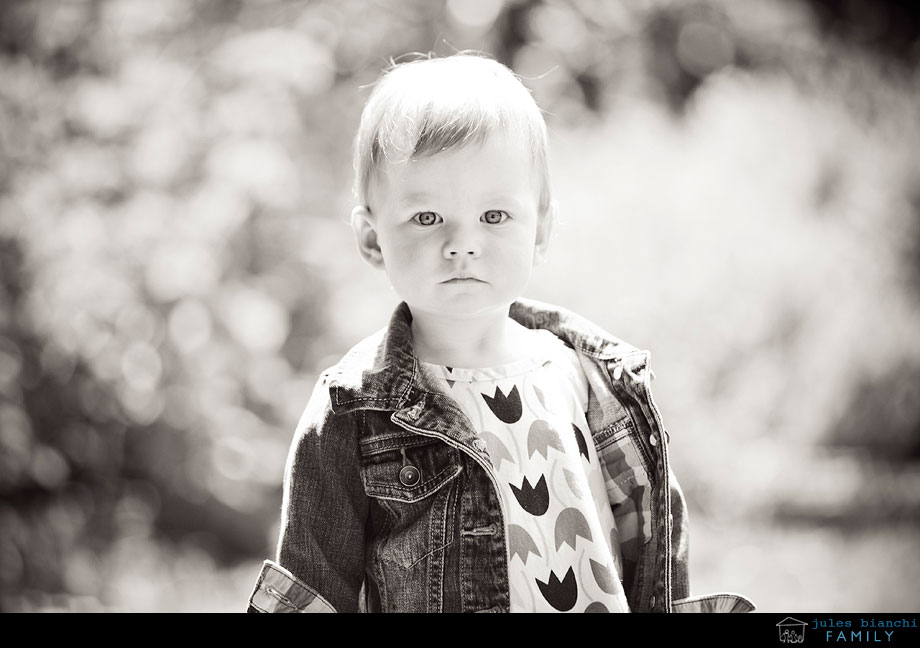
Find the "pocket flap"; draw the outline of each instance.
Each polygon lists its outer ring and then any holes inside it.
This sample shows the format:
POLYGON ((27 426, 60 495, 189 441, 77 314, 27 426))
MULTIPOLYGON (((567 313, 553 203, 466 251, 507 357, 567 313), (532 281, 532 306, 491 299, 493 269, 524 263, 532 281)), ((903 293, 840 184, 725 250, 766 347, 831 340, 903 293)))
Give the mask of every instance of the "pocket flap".
POLYGON ((458 450, 438 440, 413 435, 408 437, 394 438, 383 444, 378 438, 362 442, 362 464, 361 471, 366 493, 371 497, 413 503, 429 497, 459 475, 462 470, 458 450), (407 466, 415 469, 412 481, 401 479, 401 471, 407 466))

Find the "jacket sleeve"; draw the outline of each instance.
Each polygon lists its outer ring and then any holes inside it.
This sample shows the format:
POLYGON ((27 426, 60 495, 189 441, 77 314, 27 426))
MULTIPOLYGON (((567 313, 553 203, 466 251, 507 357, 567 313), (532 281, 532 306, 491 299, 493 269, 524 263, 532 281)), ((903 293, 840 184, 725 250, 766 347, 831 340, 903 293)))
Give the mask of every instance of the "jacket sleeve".
POLYGON ((265 561, 249 603, 249 611, 269 612, 357 611, 359 594, 364 577, 365 529, 368 505, 361 475, 356 422, 361 412, 336 414, 332 410, 328 388, 321 377, 297 426, 285 468, 281 525, 276 561, 265 561))

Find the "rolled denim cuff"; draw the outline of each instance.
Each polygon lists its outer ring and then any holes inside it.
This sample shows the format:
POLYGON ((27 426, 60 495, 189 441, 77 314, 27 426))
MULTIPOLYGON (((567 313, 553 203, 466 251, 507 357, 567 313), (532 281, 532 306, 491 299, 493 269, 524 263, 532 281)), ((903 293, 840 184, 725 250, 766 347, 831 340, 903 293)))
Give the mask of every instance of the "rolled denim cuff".
POLYGON ((672 603, 672 612, 677 613, 742 613, 754 611, 755 606, 750 600, 740 594, 730 593, 715 593, 677 600, 672 603))
POLYGON ((254 590, 249 599, 248 612, 281 613, 326 612, 336 612, 333 606, 312 588, 301 581, 290 572, 273 561, 265 560, 254 590))

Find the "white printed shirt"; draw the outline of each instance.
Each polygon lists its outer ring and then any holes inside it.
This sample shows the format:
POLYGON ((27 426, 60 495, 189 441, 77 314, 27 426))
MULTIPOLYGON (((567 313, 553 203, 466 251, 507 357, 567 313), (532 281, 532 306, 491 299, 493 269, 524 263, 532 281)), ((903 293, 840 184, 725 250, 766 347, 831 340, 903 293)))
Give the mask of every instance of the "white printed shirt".
POLYGON ((622 565, 617 530, 606 492, 604 480, 586 420, 588 385, 575 352, 549 331, 531 330, 534 351, 531 358, 496 367, 480 369, 456 368, 422 362, 422 366, 445 384, 445 389, 459 404, 486 445, 498 481, 509 546, 509 575, 512 612, 629 612, 621 581, 622 565))

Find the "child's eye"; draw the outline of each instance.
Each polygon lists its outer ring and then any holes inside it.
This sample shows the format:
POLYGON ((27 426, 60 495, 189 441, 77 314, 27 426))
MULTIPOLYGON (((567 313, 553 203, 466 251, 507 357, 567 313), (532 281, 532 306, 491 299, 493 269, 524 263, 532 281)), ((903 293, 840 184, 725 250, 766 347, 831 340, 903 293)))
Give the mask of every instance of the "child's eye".
POLYGON ((489 224, 500 224, 509 218, 509 215, 505 212, 501 210, 487 210, 480 219, 489 224))
POLYGON ((414 220, 421 225, 428 226, 435 224, 441 220, 440 216, 433 212, 427 211, 418 213, 413 216, 413 220, 414 220))

